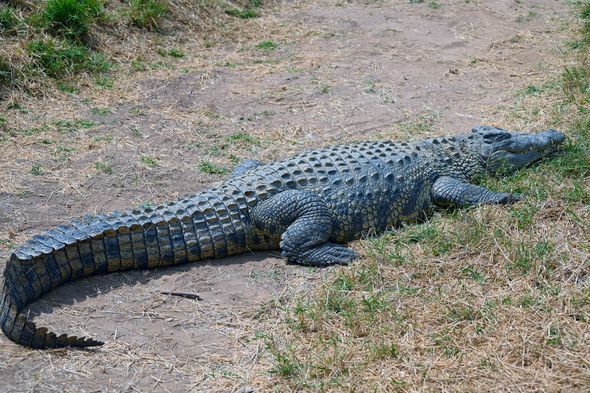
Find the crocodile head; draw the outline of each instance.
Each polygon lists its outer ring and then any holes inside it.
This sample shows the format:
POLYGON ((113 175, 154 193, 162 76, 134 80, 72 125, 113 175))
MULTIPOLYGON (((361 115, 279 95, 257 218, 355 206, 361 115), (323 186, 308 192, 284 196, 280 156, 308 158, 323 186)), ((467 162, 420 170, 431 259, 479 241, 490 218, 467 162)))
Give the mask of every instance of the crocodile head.
POLYGON ((548 130, 532 134, 509 132, 502 129, 490 126, 480 126, 472 129, 472 136, 468 139, 472 141, 486 165, 488 171, 494 173, 498 172, 509 173, 526 166, 542 158, 555 152, 564 141, 566 136, 561 132, 554 130, 548 130))

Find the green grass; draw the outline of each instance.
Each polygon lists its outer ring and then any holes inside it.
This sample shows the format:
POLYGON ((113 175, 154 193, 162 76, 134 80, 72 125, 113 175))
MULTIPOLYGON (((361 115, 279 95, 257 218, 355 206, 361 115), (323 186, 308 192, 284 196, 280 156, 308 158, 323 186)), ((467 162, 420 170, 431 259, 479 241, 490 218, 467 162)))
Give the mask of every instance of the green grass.
POLYGON ((251 145, 258 144, 259 140, 245 132, 238 132, 230 135, 225 138, 226 141, 232 143, 236 143, 244 145, 251 145))
POLYGON ((100 161, 95 163, 95 169, 106 174, 113 174, 113 169, 110 163, 105 161, 100 161))
POLYGON ((230 172, 227 168, 215 164, 208 161, 202 161, 198 164, 198 168, 200 172, 213 175, 224 175, 230 172))
POLYGON ((231 16, 243 19, 246 19, 255 18, 259 16, 258 12, 255 9, 249 8, 242 9, 238 8, 231 8, 226 10, 225 9, 225 13, 231 16))
POLYGON ((53 148, 52 155, 54 160, 61 161, 66 161, 70 159, 71 155, 75 152, 75 148, 68 146, 58 145, 53 148))
POLYGON ((42 168, 41 165, 37 164, 34 164, 31 168, 30 173, 34 176, 40 176, 44 173, 42 168))
POLYGON ((156 30, 158 27, 161 19, 167 15, 168 10, 168 6, 166 2, 162 0, 131 0, 129 4, 129 18, 133 25, 150 30, 156 30))
POLYGON ((93 52, 83 46, 63 40, 55 39, 49 39, 45 40, 33 40, 28 44, 26 49, 32 60, 33 68, 40 70, 48 76, 55 78, 61 78, 71 76, 81 71, 87 71, 93 73, 104 73, 110 70, 112 66, 102 54, 93 52))
POLYGON ((442 7, 442 4, 437 1, 433 0, 431 0, 430 2, 429 0, 428 6, 433 9, 438 9, 442 7))
POLYGON ((91 109, 91 113, 94 115, 104 116, 112 112, 112 111, 110 108, 106 107, 95 107, 91 109))
POLYGON ((270 52, 273 51, 278 48, 278 44, 275 42, 271 40, 264 40, 255 45, 255 48, 266 52, 270 52))
POLYGON ((164 57, 168 57, 181 58, 185 56, 184 52, 180 49, 176 48, 167 49, 161 48, 159 48, 156 50, 158 54, 164 57))
POLYGON ((11 6, 0 5, 0 33, 5 32, 10 32, 16 29, 19 23, 19 20, 15 11, 11 6))
POLYGON ((0 87, 3 86, 9 86, 13 81, 13 69, 9 61, 0 57, 0 87))
MULTIPOLYGON (((559 375, 585 375, 584 367, 566 360, 587 356, 588 340, 586 333, 590 309, 590 291, 577 281, 588 275, 588 206, 590 202, 590 82, 590 40, 578 39, 579 44, 560 77, 529 85, 515 96, 515 110, 524 123, 542 122, 544 127, 557 127, 567 133, 569 139, 557 155, 507 177, 489 177, 483 180, 484 185, 494 190, 523 193, 523 201, 511 206, 483 206, 466 209, 440 209, 424 223, 410 225, 358 242, 364 258, 347 267, 333 269, 316 289, 279 305, 277 312, 283 320, 284 329, 277 328, 265 338, 267 352, 272 360, 273 385, 277 391, 385 391, 432 390, 452 380, 457 390, 478 391, 482 378, 512 383, 515 377, 499 373, 498 359, 520 365, 530 359, 526 372, 515 371, 519 378, 528 378, 530 370, 545 370, 546 379, 527 379, 527 389, 544 386, 545 381, 556 381, 559 375), (527 100, 533 100, 541 110, 537 112, 530 108, 527 100), (544 365, 549 358, 557 368, 547 369, 544 365), (526 356, 514 355, 517 348, 528 351, 526 356), (524 336, 536 338, 519 347, 524 336)), ((401 124, 400 129, 409 133, 432 131, 438 113, 429 111, 413 121, 401 124)), ((590 1, 585 1, 580 12, 581 23, 580 36, 589 31, 590 1)), ((567 378, 551 386, 572 391, 567 378)))
POLYGON ((42 19, 46 26, 52 33, 61 35, 78 41, 82 40, 89 31, 90 26, 102 12, 103 6, 103 2, 99 0, 48 0, 42 12, 42 19))
POLYGON ((157 158, 150 156, 145 156, 145 155, 140 157, 140 160, 142 164, 149 168, 154 168, 158 166, 158 162, 157 158))
POLYGON ((244 19, 248 19, 255 18, 259 16, 257 9, 262 6, 262 0, 251 0, 245 7, 241 8, 236 7, 228 8, 225 11, 226 14, 234 17, 244 19))

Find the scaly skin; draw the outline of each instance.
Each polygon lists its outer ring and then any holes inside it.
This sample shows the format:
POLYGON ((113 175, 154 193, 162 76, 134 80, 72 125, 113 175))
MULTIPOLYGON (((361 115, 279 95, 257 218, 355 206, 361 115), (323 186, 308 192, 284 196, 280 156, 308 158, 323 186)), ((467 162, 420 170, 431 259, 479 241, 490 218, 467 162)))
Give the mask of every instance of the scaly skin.
POLYGON ((408 143, 387 141, 358 143, 324 148, 266 165, 252 160, 241 163, 221 186, 153 209, 145 208, 107 215, 87 216, 34 237, 15 251, 6 265, 0 308, 0 324, 5 334, 14 342, 34 348, 83 347, 102 345, 100 341, 63 335, 59 337, 27 320, 21 312, 25 306, 52 289, 66 282, 94 274, 144 268, 153 268, 239 254, 249 250, 281 249, 288 261, 313 266, 348 263, 356 257, 355 251, 340 245, 370 233, 375 233, 426 217, 435 205, 467 206, 482 203, 511 203, 518 199, 515 195, 494 192, 470 183, 492 170, 515 170, 553 152, 564 139, 563 134, 552 130, 537 134, 513 134, 491 127, 478 127, 471 134, 408 143))

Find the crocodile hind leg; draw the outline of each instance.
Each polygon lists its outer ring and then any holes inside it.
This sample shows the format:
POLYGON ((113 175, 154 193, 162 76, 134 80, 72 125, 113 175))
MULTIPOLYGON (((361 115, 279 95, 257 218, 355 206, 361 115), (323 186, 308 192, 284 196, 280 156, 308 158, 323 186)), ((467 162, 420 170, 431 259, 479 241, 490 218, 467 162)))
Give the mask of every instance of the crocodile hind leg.
POLYGON ((508 204, 516 202, 520 199, 519 195, 502 192, 495 192, 483 187, 464 182, 454 178, 446 176, 442 176, 435 181, 432 188, 431 194, 434 202, 441 206, 449 206, 466 207, 481 204, 508 204))
POLYGON ((270 238, 276 237, 280 234, 280 247, 288 262, 312 266, 325 266, 335 264, 347 264, 358 256, 354 251, 341 245, 329 242, 332 229, 332 215, 323 199, 316 194, 299 190, 288 190, 280 193, 257 204, 251 211, 251 218, 254 225, 263 236, 270 238))

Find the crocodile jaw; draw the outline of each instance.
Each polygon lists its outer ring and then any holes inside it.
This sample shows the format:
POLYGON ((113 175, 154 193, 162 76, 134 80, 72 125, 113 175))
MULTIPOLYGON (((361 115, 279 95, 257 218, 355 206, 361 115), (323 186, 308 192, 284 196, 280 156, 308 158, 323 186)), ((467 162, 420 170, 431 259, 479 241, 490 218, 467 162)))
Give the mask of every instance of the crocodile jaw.
POLYGON ((488 172, 492 172, 511 173, 518 169, 529 165, 557 151, 566 138, 562 132, 554 130, 547 130, 532 134, 508 132, 494 127, 479 127, 472 130, 474 133, 479 134, 482 138, 482 143, 480 153, 483 159, 486 163, 488 172))

